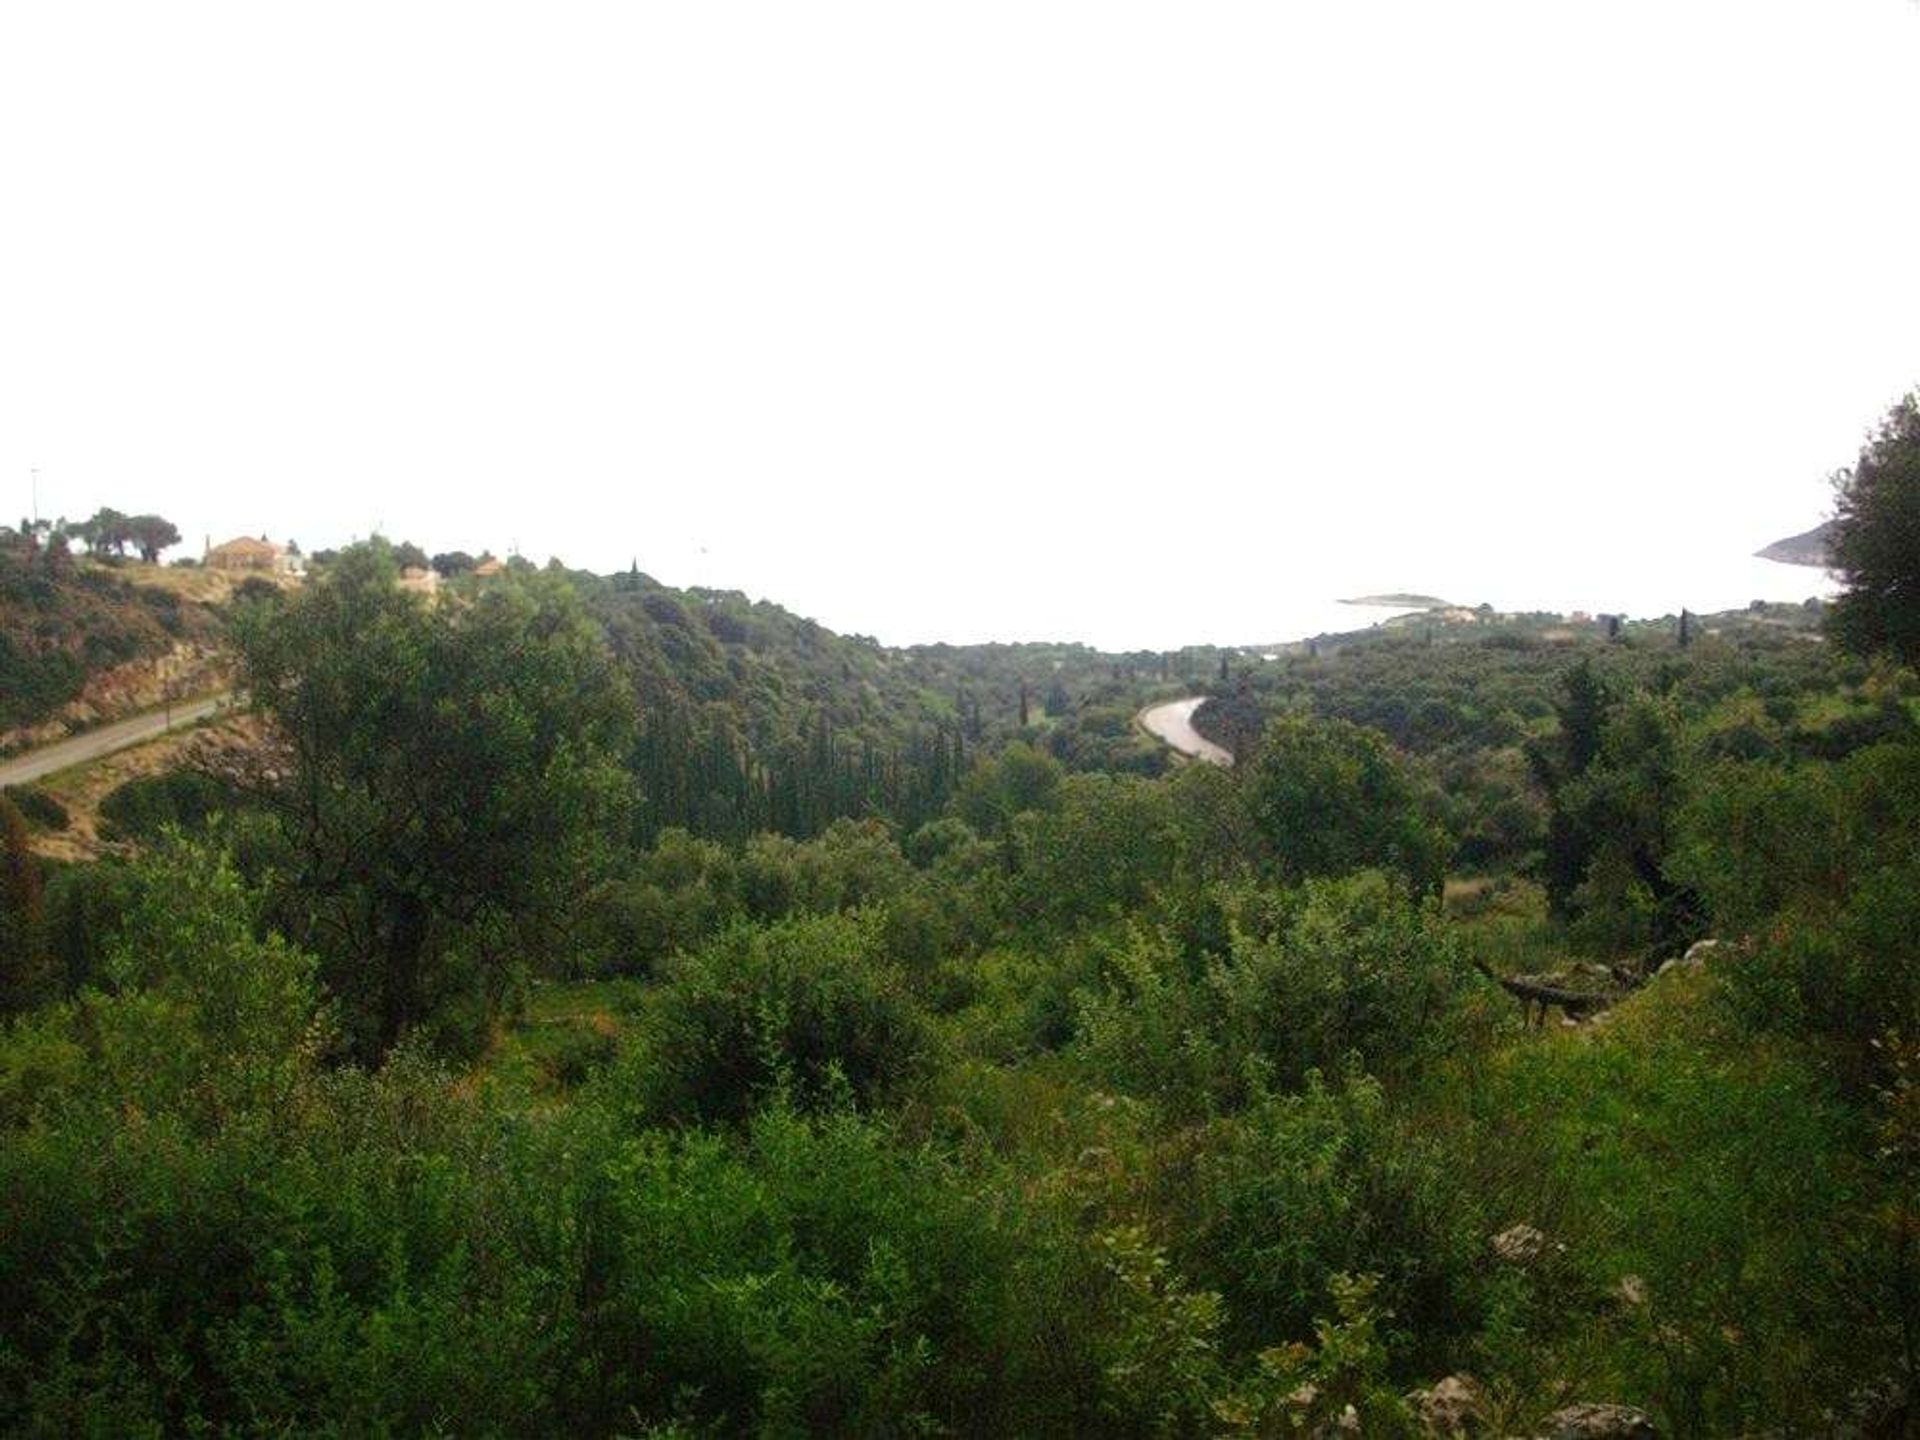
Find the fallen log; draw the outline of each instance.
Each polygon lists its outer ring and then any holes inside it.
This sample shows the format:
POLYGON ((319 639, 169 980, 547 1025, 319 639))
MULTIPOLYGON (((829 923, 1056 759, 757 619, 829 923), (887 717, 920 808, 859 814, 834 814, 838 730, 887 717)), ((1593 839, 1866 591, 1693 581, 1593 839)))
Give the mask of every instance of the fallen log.
POLYGON ((1580 1020, 1611 1006, 1614 997, 1606 993, 1571 989, 1539 977, 1499 975, 1481 960, 1474 964, 1484 976, 1521 1001, 1529 1024, 1544 1024, 1547 1008, 1558 1006, 1569 1019, 1580 1020))

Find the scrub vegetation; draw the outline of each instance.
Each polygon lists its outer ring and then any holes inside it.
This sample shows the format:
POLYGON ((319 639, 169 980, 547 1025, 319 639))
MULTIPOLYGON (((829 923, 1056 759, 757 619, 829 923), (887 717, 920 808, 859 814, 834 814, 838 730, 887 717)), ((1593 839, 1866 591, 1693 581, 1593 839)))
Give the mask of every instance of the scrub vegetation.
MULTIPOLYGON (((274 744, 249 767, 142 780, 107 807, 116 848, 84 866, 38 860, 28 796, 0 805, 0 1431, 41 1434, 1500 1435, 1559 1433, 1577 1404, 1671 1435, 1902 1433, 1920 1351, 1920 737, 1905 629, 1849 604, 1831 642, 1817 604, 1604 628, 1533 619, 1400 625, 1261 660, 1220 652, 1112 657, 1070 646, 891 650, 732 596, 524 567, 453 577, 436 604, 397 589, 392 549, 377 542, 332 556, 303 587, 236 596, 221 620, 274 744), (1200 722, 1237 752, 1234 767, 1172 766, 1126 722, 1195 673, 1213 690, 1200 722)), ((1874 505, 1914 473, 1895 441, 1877 441, 1874 505)))

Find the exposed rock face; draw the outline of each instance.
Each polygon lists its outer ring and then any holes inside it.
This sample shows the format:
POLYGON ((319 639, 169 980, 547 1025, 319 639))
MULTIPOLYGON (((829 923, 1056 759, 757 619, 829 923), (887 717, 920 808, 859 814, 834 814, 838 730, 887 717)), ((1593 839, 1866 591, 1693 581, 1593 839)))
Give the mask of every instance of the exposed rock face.
POLYGON ((1657 1440, 1658 1432, 1645 1412, 1628 1406, 1613 1404, 1582 1403, 1566 1407, 1550 1416, 1537 1436, 1537 1440, 1657 1440))
POLYGON ((196 733, 185 745, 174 768, 197 770, 247 791, 264 794, 278 787, 291 772, 292 757, 280 735, 257 716, 249 716, 225 726, 196 733))

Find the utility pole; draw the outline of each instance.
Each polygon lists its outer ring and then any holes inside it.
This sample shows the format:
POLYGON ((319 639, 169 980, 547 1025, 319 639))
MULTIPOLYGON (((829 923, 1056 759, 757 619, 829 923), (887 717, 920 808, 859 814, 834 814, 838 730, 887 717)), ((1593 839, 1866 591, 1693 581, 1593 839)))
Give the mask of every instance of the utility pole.
POLYGON ((38 481, 39 467, 31 467, 31 519, 36 531, 39 523, 38 504, 38 481))

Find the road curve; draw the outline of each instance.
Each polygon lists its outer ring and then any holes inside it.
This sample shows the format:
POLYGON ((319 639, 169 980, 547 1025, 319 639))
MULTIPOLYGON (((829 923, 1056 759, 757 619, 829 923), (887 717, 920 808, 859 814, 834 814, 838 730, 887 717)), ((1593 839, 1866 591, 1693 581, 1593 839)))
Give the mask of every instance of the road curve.
POLYGON ((0 785, 19 785, 153 739, 170 730, 189 725, 211 714, 230 698, 228 692, 174 704, 170 711, 155 711, 99 728, 0 762, 0 785))
POLYGON ((1229 751, 1201 735, 1192 727, 1191 720, 1194 713, 1207 697, 1195 696, 1146 708, 1136 717, 1140 725, 1175 750, 1190 757, 1225 766, 1233 764, 1233 757, 1229 751))

